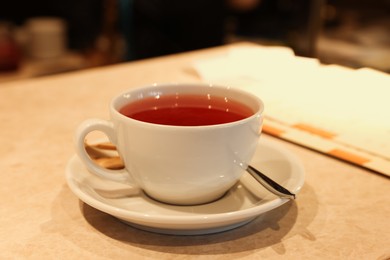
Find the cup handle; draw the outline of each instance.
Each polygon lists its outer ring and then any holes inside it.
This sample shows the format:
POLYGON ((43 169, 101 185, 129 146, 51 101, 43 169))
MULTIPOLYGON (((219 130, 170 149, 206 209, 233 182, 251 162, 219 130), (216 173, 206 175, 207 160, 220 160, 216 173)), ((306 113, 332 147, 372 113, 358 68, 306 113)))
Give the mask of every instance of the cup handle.
POLYGON ((79 157, 85 165, 90 172, 98 176, 112 181, 129 184, 133 186, 137 186, 131 178, 129 174, 126 169, 120 170, 110 170, 99 166, 94 162, 92 160, 88 154, 85 148, 85 139, 88 133, 95 131, 99 131, 105 134, 113 144, 116 144, 116 140, 117 140, 113 125, 113 123, 109 121, 98 119, 88 119, 81 123, 78 128, 75 135, 76 149, 77 153, 79 157))

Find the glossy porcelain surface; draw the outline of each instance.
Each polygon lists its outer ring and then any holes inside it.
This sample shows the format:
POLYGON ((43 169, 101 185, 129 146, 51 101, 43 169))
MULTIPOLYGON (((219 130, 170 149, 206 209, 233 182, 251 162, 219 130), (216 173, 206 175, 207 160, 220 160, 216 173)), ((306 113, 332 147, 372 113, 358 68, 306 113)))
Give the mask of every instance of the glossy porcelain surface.
MULTIPOLYGON (((123 221, 139 228, 159 233, 189 235, 212 233, 231 229, 247 223, 262 214, 283 204, 289 200, 279 198, 268 192, 248 174, 244 174, 238 183, 231 188, 223 197, 210 203, 192 206, 178 206, 166 204, 153 200, 142 192, 137 192, 127 185, 106 180, 89 173, 76 155, 69 160, 66 170, 66 176, 69 187, 81 200, 93 207, 114 216, 123 221)), ((304 181, 304 170, 300 161, 286 149, 270 141, 261 140, 251 164, 261 170, 276 181, 297 194, 303 185, 304 181)))
POLYGON ((261 131, 263 117, 262 113, 264 108, 262 101, 256 96, 246 92, 228 87, 200 84, 167 84, 165 85, 156 85, 127 91, 113 100, 110 107, 111 120, 90 119, 84 122, 78 129, 76 137, 78 155, 90 171, 111 180, 128 183, 140 188, 150 196, 158 200, 172 204, 189 205, 201 204, 212 201, 220 197, 235 184, 245 171, 245 165, 253 158, 261 131), (201 126, 177 126, 153 124, 140 121, 127 117, 118 112, 125 104, 147 97, 175 94, 199 94, 211 97, 216 96, 234 100, 245 104, 251 108, 253 115, 244 119, 224 124, 201 126), (123 172, 114 174, 95 165, 89 158, 84 149, 84 138, 88 133, 96 130, 104 132, 117 148, 126 168, 123 172))

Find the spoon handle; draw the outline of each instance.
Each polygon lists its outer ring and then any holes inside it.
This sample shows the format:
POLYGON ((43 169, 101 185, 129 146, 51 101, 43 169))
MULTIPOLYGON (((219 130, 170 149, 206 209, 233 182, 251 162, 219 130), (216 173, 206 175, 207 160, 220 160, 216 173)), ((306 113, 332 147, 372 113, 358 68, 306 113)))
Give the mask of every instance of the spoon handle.
POLYGON ((280 185, 276 182, 262 173, 260 171, 249 165, 248 166, 246 170, 249 173, 261 184, 269 191, 274 194, 282 198, 284 198, 295 199, 296 195, 280 185))

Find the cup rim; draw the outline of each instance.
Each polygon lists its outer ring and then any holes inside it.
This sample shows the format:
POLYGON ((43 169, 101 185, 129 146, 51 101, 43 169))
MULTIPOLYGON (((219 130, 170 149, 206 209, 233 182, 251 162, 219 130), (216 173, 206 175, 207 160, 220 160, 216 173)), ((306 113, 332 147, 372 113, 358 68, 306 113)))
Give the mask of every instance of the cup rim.
POLYGON ((129 122, 135 123, 141 125, 145 127, 157 127, 170 129, 174 128, 179 129, 197 129, 220 128, 243 124, 255 118, 262 116, 264 109, 264 102, 259 97, 254 94, 244 90, 238 88, 220 84, 204 83, 156 83, 148 85, 140 87, 128 89, 120 94, 113 98, 110 104, 110 112, 112 117, 129 122), (141 121, 126 116, 119 112, 119 109, 129 102, 120 101, 130 97, 130 93, 139 93, 144 92, 149 89, 160 89, 183 87, 183 86, 188 87, 196 88, 197 87, 205 87, 224 90, 233 91, 249 97, 257 103, 258 108, 252 115, 240 120, 235 121, 227 123, 207 125, 191 126, 169 125, 159 124, 141 121))

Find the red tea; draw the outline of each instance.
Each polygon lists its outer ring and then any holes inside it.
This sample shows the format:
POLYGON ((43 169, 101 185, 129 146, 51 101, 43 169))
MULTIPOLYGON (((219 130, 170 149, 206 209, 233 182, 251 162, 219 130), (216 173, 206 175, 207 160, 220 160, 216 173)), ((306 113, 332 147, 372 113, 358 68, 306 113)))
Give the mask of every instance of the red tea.
POLYGON ((163 95, 147 98, 130 103, 120 109, 120 113, 128 117, 141 121, 158 124, 180 126, 196 126, 222 124, 237 121, 251 116, 254 112, 247 106, 243 104, 227 98, 217 96, 184 94, 182 95, 163 95))

